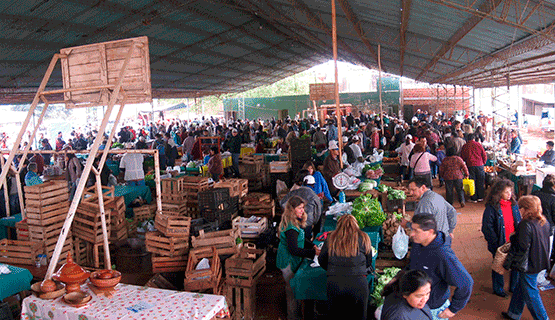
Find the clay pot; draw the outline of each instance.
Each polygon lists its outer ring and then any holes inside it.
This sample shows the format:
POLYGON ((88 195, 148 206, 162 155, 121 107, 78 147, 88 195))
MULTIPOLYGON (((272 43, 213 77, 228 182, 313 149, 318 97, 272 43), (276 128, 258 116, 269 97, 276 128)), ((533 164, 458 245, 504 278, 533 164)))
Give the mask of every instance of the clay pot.
POLYGON ((41 292, 45 293, 55 291, 57 287, 55 282, 53 280, 48 279, 46 280, 45 280, 41 283, 40 288, 41 292))
POLYGON ((56 280, 58 280, 66 284, 66 291, 69 292, 80 291, 80 286, 89 276, 89 272, 85 270, 73 261, 71 253, 67 253, 67 261, 57 272, 53 277, 56 280))

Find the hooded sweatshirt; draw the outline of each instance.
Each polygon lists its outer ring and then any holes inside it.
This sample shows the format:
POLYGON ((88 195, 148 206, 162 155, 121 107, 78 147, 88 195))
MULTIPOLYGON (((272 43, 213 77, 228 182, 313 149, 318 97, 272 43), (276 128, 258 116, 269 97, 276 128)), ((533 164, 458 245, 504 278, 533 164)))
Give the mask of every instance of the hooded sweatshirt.
POLYGON ((425 247, 420 244, 413 243, 408 269, 422 270, 428 274, 432 280, 432 289, 428 303, 431 309, 436 309, 443 305, 450 296, 450 286, 456 287, 449 309, 454 313, 458 312, 465 307, 472 293, 473 279, 458 259, 451 248, 451 242, 450 238, 445 236, 443 232, 439 231, 436 238, 427 246, 425 247))

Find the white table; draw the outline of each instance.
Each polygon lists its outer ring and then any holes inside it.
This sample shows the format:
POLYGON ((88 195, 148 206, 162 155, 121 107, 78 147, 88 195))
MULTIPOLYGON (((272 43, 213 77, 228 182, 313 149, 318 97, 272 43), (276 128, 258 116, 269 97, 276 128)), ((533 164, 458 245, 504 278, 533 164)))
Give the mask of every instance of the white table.
POLYGON ((229 316, 229 310, 224 296, 175 291, 136 286, 132 285, 118 284, 117 290, 111 298, 97 295, 91 292, 87 285, 82 285, 81 290, 90 293, 93 299, 86 306, 75 308, 64 303, 61 297, 54 300, 43 300, 33 295, 25 298, 22 304, 22 310, 21 319, 29 320, 34 319, 48 320, 53 319, 60 320, 64 319, 71 320, 116 319, 165 319, 208 320, 218 317, 224 317, 229 316))

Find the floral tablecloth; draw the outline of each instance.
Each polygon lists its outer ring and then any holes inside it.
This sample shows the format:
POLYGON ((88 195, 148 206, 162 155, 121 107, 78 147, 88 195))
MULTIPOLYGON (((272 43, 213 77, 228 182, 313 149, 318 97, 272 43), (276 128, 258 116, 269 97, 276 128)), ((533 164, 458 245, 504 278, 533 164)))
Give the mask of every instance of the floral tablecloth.
POLYGON ((70 306, 63 302, 61 297, 54 300, 43 300, 33 295, 25 298, 22 304, 22 310, 21 319, 30 320, 47 320, 56 319, 81 320, 104 319, 146 319, 150 320, 159 319, 209 320, 215 317, 224 317, 229 316, 229 312, 225 297, 216 295, 182 292, 129 285, 118 284, 117 290, 111 298, 95 295, 85 284, 80 290, 91 293, 92 299, 88 305, 78 308, 70 306))

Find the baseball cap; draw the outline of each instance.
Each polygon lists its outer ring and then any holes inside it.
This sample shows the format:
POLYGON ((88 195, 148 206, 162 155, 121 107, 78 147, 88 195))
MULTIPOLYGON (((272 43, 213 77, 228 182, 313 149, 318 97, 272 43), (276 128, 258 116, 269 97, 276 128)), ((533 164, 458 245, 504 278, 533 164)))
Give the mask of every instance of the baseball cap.
POLYGON ((405 136, 405 139, 409 138, 407 139, 412 139, 413 138, 412 135, 408 134, 405 136))
POLYGON ((337 142, 338 141, 333 140, 329 142, 329 146, 328 149, 331 150, 338 150, 339 148, 337 142))

